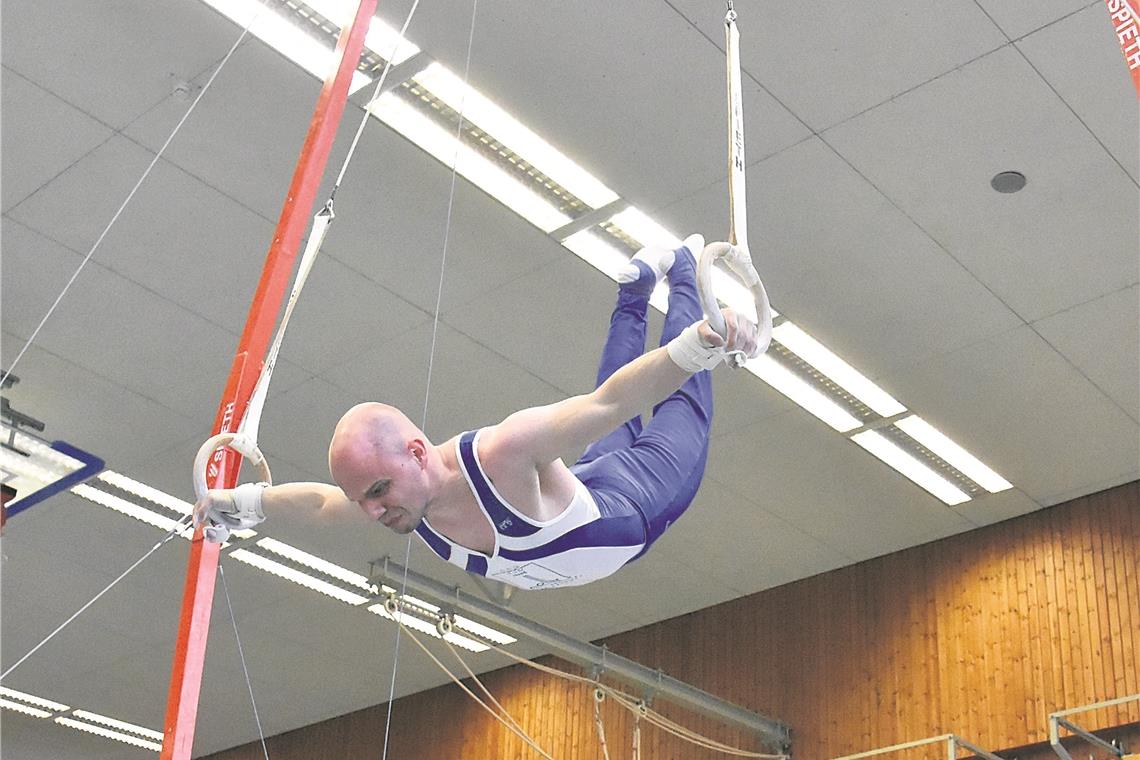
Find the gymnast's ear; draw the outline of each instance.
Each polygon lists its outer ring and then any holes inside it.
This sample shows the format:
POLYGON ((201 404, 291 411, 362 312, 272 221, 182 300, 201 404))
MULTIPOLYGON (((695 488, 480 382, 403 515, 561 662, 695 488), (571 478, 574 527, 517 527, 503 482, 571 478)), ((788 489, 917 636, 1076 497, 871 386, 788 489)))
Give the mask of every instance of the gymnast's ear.
POLYGON ((425 443, 422 439, 414 438, 408 442, 407 447, 408 451, 422 468, 426 466, 427 456, 426 458, 427 448, 425 443))

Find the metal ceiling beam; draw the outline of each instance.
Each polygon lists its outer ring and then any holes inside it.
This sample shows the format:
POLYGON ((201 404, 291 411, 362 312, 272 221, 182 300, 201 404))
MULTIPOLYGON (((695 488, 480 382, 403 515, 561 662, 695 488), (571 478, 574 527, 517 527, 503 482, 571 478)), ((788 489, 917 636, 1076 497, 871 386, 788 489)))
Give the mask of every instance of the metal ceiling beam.
POLYGON ((748 710, 667 675, 615 654, 602 647, 579 641, 510 611, 383 559, 373 564, 370 582, 400 588, 406 584, 407 592, 425 598, 448 612, 460 612, 501 630, 539 643, 561 658, 640 689, 648 697, 665 700, 739 728, 758 733, 764 742, 782 752, 790 748, 790 730, 786 724, 748 710))

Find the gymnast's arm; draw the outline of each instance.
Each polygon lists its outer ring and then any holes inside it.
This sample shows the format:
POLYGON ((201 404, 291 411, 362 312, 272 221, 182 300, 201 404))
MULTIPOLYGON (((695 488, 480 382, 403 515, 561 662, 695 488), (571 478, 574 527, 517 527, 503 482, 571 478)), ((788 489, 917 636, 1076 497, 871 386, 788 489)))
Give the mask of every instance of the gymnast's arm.
MULTIPOLYGON (((498 451, 519 457, 540 468, 571 452, 580 450, 679 389, 692 373, 678 365, 664 346, 644 354, 618 370, 593 392, 569 398, 550 405, 523 410, 510 416, 491 430, 490 444, 498 451)), ((751 355, 757 351, 756 327, 730 310, 724 310, 729 335, 726 341, 712 331, 704 321, 698 329, 702 344, 728 350, 742 350, 751 355)))
POLYGON ((236 489, 212 489, 194 506, 195 524, 202 524, 207 515, 227 514, 239 517, 263 519, 266 513, 286 509, 325 513, 348 511, 352 503, 338 486, 314 482, 295 482, 259 488, 256 484, 247 484, 236 489))

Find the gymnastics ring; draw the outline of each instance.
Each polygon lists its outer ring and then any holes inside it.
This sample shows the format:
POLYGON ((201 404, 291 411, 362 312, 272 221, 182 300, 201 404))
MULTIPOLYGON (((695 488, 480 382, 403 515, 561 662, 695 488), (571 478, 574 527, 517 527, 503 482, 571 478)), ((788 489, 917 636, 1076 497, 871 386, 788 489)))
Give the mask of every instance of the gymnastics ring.
MULTIPOLYGON (((748 249, 725 242, 709 243, 701 253, 698 263, 697 276, 698 291, 703 310, 710 326, 718 334, 725 338, 727 329, 712 283, 713 264, 721 258, 730 271, 736 275, 750 291, 753 297, 757 316, 758 344, 759 354, 767 350, 772 339, 772 315, 767 293, 753 264, 748 249)), ((730 357, 732 366, 741 367, 747 359, 742 352, 733 352, 730 357)))
POLYGON ((204 499, 209 489, 206 478, 208 464, 218 449, 228 446, 238 452, 260 470, 263 483, 272 484, 272 478, 269 466, 264 456, 255 443, 245 440, 239 440, 238 433, 227 432, 215 435, 203 443, 195 458, 193 470, 194 489, 198 501, 204 499))

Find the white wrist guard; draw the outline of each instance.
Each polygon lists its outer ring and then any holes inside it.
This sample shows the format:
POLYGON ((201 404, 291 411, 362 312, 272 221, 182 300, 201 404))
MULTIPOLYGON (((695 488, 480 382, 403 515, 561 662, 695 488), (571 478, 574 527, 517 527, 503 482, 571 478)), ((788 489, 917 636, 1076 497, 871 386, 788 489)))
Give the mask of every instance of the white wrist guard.
POLYGON ((668 343, 666 347, 669 355, 673 362, 683 370, 689 373, 694 373, 713 368, 725 360, 726 354, 723 348, 706 346, 699 336, 698 328, 701 322, 697 322, 684 329, 679 335, 668 343))
POLYGON ((227 539, 231 531, 250 528, 266 520, 262 507, 262 493, 269 484, 261 482, 242 484, 231 490, 210 492, 215 499, 206 512, 207 524, 205 531, 208 541, 221 542, 227 539))

